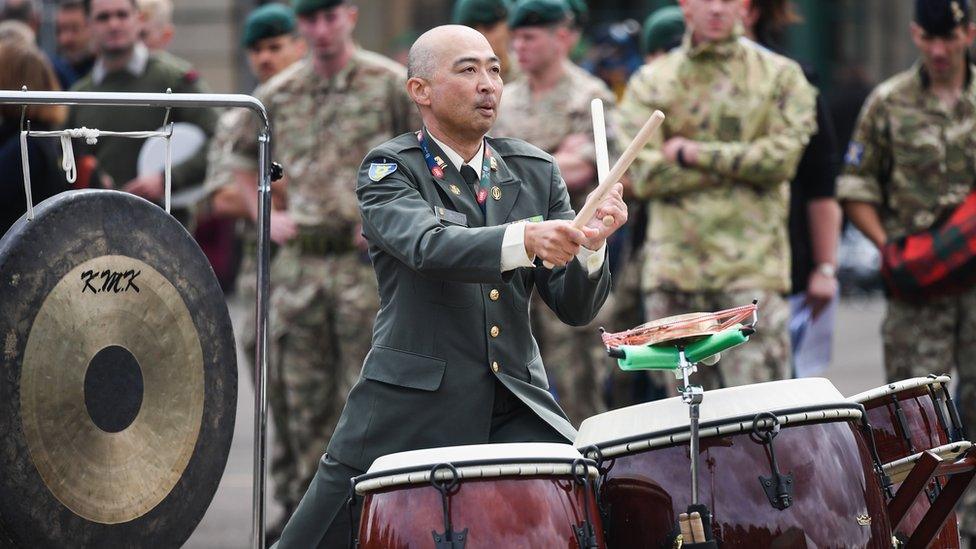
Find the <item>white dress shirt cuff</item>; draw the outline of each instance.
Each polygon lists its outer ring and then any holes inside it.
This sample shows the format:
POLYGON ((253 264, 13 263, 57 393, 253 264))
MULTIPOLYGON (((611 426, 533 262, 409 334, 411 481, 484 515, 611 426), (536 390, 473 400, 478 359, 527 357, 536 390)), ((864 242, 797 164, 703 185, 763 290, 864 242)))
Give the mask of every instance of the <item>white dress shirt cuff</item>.
POLYGON ((605 240, 604 243, 598 250, 593 251, 582 246, 576 257, 580 264, 586 267, 588 275, 592 277, 600 272, 605 261, 607 246, 605 240))
POLYGON ((524 242, 525 222, 511 224, 507 227, 504 234, 501 252, 501 272, 505 272, 521 267, 533 267, 534 263, 535 257, 528 257, 526 251, 524 242))

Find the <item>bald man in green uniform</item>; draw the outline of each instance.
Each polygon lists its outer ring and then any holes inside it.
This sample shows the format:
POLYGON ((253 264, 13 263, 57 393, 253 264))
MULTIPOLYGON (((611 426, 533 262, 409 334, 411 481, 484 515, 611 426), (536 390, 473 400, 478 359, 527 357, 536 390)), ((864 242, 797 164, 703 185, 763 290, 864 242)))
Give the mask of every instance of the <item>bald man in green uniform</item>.
POLYGON ((528 304, 534 288, 565 323, 580 325, 590 322, 605 301, 610 285, 605 239, 627 220, 619 184, 584 230, 576 230, 569 221, 574 217, 565 185, 551 156, 520 140, 485 138, 493 123, 502 93, 499 62, 483 35, 463 26, 444 26, 428 31, 411 47, 407 88, 423 119, 424 129, 388 141, 367 154, 360 170, 357 190, 365 235, 379 287, 381 306, 374 326, 372 347, 313 482, 282 535, 279 547, 344 547, 352 525, 345 508, 350 478, 364 471, 378 456, 415 449, 470 444, 534 441, 570 443, 576 432, 547 390, 546 371, 529 327, 528 304), (612 214, 616 223, 606 228, 600 220, 612 214), (538 265, 544 260, 558 266, 552 271, 538 265))

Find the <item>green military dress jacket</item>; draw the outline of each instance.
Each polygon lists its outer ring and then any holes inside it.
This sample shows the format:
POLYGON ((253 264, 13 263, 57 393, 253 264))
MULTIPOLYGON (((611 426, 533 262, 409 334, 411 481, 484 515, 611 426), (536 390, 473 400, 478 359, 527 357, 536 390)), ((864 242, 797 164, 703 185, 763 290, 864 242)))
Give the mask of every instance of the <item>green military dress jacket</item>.
MULTIPOLYGON (((608 261, 592 279, 578 260, 552 271, 539 266, 501 272, 501 248, 507 223, 532 219, 573 219, 566 187, 551 156, 524 142, 513 139, 486 139, 498 166, 491 173, 492 192, 483 215, 474 194, 451 163, 446 164, 443 178, 436 178, 427 167, 415 133, 398 136, 368 153, 360 170, 357 191, 370 255, 378 281, 381 305, 375 321, 371 351, 366 356, 359 381, 351 391, 327 453, 344 464, 364 470, 380 455, 416 449, 488 442, 496 379, 570 442, 576 432, 548 391, 547 375, 530 327, 528 308, 533 288, 566 324, 585 325, 595 317, 611 290, 608 261)), ((431 154, 446 158, 431 139, 431 154)), ((596 332, 592 344, 601 345, 596 332)))

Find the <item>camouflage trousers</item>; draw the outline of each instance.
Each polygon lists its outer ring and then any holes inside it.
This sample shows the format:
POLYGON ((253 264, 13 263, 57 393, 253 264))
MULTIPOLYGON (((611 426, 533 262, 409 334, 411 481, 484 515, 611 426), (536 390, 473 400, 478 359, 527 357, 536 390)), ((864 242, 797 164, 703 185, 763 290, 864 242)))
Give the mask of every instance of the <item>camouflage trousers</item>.
POLYGON ((269 308, 269 350, 268 394, 276 433, 270 467, 276 495, 288 515, 297 506, 315 473, 333 432, 349 391, 357 379, 364 358, 370 347, 374 318, 379 306, 375 275, 369 263, 357 252, 317 256, 301 255, 296 246, 286 246, 279 250, 270 270, 272 285, 269 308))
MULTIPOLYGON (((748 304, 755 299, 759 299, 759 320, 756 332, 746 344, 723 353, 720 362, 713 366, 701 366, 692 379, 694 384, 701 385, 707 390, 790 378, 790 361, 791 351, 788 327, 790 312, 789 304, 782 295, 766 290, 739 290, 727 292, 711 292, 693 293, 656 290, 645 293, 644 300, 645 314, 648 321, 690 312, 714 312, 748 304)), ((653 372, 656 381, 672 388, 672 395, 677 386, 675 378, 670 372, 653 372)))
POLYGON ((254 374, 256 311, 255 305, 257 289, 257 260, 252 250, 245 246, 242 255, 235 283, 235 291, 238 297, 245 306, 245 310, 239 332, 236 336, 238 343, 244 351, 244 355, 247 362, 248 370, 253 380, 254 374))
POLYGON ((609 373, 615 366, 613 360, 607 355, 598 330, 612 314, 613 298, 609 298, 594 321, 583 327, 570 326, 562 322, 536 293, 533 297, 530 308, 530 317, 533 333, 550 377, 550 384, 559 403, 574 426, 578 427, 584 419, 606 411, 603 396, 603 387, 609 373))
MULTIPOLYGON (((936 374, 951 373, 955 368, 958 391, 955 401, 968 437, 972 440, 976 432, 976 287, 962 295, 940 298, 921 304, 912 304, 890 299, 882 328, 884 347, 885 370, 888 381, 936 374)), ((971 485, 959 509, 960 528, 966 536, 976 536, 976 488, 971 485)))

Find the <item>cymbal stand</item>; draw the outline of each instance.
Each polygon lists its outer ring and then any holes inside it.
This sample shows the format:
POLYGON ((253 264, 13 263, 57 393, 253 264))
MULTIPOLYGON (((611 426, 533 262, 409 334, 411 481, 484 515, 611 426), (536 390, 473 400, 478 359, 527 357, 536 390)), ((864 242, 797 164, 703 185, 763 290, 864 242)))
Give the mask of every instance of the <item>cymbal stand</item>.
POLYGON ((690 433, 689 448, 691 464, 691 504, 696 506, 699 502, 699 472, 698 465, 700 405, 703 401, 704 391, 702 387, 697 385, 690 385, 690 375, 697 370, 696 365, 687 360, 684 348, 679 347, 679 366, 680 376, 683 380, 683 386, 680 390, 682 401, 689 405, 690 433))

